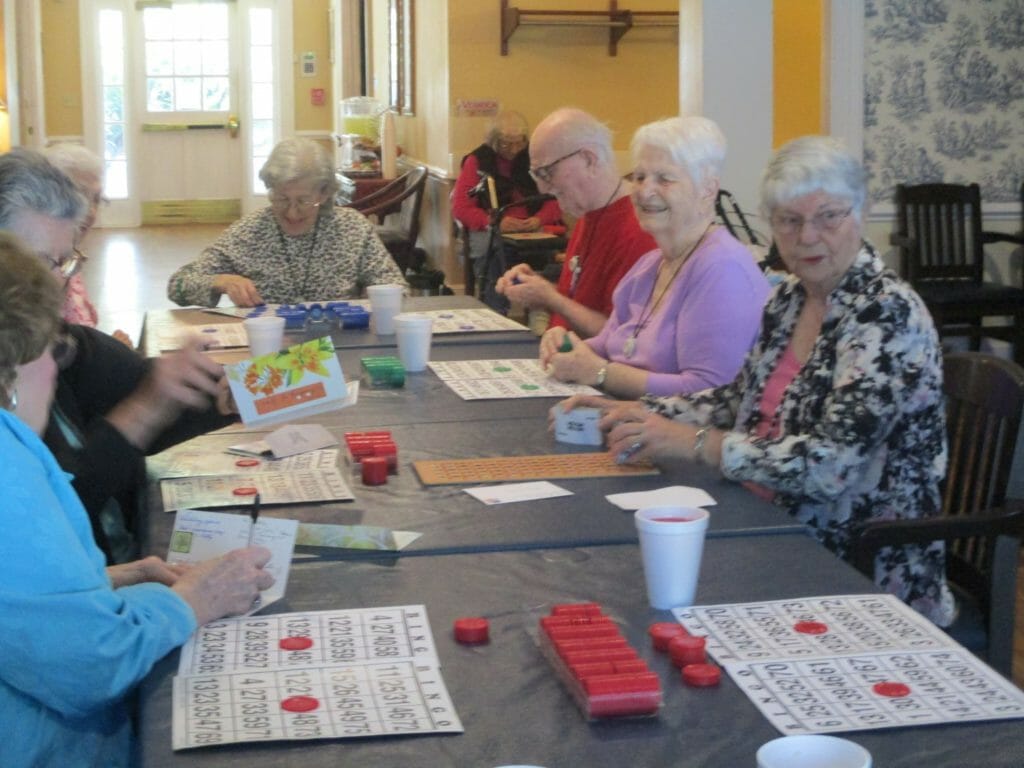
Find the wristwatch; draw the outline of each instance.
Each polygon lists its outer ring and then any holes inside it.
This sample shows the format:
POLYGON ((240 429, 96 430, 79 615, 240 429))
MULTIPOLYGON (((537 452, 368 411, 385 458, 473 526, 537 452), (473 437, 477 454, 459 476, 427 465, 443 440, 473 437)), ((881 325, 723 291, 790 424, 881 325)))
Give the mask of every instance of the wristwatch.
POLYGON ((694 443, 694 459, 697 461, 704 462, 704 448, 707 436, 711 430, 711 426, 706 426, 699 429, 696 433, 694 443))
POLYGON ((605 383, 607 377, 608 367, 607 365, 603 365, 598 371, 596 377, 595 387, 601 389, 602 389, 605 383))

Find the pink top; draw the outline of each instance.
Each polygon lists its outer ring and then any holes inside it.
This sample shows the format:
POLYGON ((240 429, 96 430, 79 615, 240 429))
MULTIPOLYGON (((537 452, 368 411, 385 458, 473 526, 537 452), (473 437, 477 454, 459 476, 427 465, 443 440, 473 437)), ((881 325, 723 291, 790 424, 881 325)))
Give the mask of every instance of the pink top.
MULTIPOLYGON (((785 392, 801 369, 802 365, 795 355, 791 343, 786 349, 773 372, 766 381, 759 407, 761 418, 755 431, 755 437, 773 439, 779 436, 781 429, 777 416, 785 392)), ((745 487, 759 497, 770 501, 774 496, 775 491, 757 483, 746 482, 745 487)))
POLYGON ((65 289, 65 296, 61 314, 63 319, 70 323, 83 325, 96 328, 98 320, 96 309, 90 300, 81 276, 76 274, 69 279, 65 289))

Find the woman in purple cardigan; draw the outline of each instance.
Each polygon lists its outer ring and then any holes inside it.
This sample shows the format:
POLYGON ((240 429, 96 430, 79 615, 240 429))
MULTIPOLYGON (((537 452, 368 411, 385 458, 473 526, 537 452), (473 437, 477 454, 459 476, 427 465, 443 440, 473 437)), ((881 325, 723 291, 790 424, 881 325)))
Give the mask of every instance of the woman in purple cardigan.
POLYGON ((695 392, 733 380, 756 336, 769 285, 746 247, 715 223, 715 203, 727 143, 716 123, 704 117, 676 117, 641 126, 630 145, 634 161, 632 200, 642 227, 654 237, 659 247, 640 258, 615 289, 612 314, 598 335, 585 341, 559 327, 550 329, 541 340, 540 359, 556 379, 592 385, 618 397, 635 398, 644 394, 663 395, 695 392))

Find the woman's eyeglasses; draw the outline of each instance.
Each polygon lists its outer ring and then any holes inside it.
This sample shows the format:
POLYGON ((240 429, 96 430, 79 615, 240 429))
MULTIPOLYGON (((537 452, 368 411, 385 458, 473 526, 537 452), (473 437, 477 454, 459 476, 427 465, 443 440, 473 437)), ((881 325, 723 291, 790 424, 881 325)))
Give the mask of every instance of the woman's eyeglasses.
POLYGON ((270 203, 273 210, 277 212, 284 213, 288 211, 293 207, 303 214, 308 213, 316 209, 321 205, 321 201, 315 200, 291 200, 287 198, 275 197, 269 197, 270 203))
POLYGON ((44 259, 52 271, 56 271, 64 280, 68 280, 79 272, 87 258, 79 249, 75 248, 71 254, 56 259, 48 255, 42 255, 44 259))
POLYGON ((529 172, 535 181, 540 181, 544 183, 549 184, 558 165, 562 162, 582 152, 584 148, 580 148, 555 160, 543 166, 530 169, 529 172))
POLYGON ((775 214, 770 219, 772 228, 777 234, 786 235, 792 235, 801 232, 807 223, 811 223, 817 231, 835 231, 852 212, 853 207, 844 209, 833 209, 822 211, 809 218, 794 214, 775 214))

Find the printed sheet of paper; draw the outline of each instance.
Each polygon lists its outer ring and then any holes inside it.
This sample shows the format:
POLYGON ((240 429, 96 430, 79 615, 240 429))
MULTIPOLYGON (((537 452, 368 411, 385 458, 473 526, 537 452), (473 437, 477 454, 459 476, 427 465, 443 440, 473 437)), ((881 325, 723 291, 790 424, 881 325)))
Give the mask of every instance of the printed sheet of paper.
POLYGON ((246 426, 262 426, 339 409, 347 405, 348 390, 330 336, 294 345, 283 351, 269 354, 225 366, 225 373, 241 418, 246 426))
POLYGON ((464 492, 472 496, 487 505, 494 505, 573 495, 571 492, 548 481, 535 481, 528 482, 476 487, 464 489, 464 492))
POLYGON ((202 325, 167 325, 160 328, 157 333, 159 347, 160 351, 169 351, 181 349, 183 341, 191 336, 197 336, 201 339, 208 349, 219 349, 242 348, 248 347, 248 339, 242 324, 238 323, 214 323, 202 325))
POLYGON ((773 725, 785 734, 841 732, 938 723, 1024 718, 1024 693, 891 594, 835 596, 673 609, 675 614, 691 634, 707 636, 707 650, 773 725))
POLYGON ((376 526, 301 523, 299 527, 296 544, 305 546, 384 551, 400 551, 420 537, 422 533, 407 531, 398 531, 376 526))
POLYGON ((264 505, 327 501, 349 501, 355 499, 337 467, 332 469, 289 472, 272 472, 163 479, 160 484, 163 506, 166 511, 196 507, 216 507, 247 506, 258 492, 264 505))
POLYGON ((149 459, 148 466, 150 473, 159 478, 171 478, 194 477, 209 475, 253 474, 269 472, 286 473, 312 470, 317 471, 328 470, 337 467, 339 449, 322 449, 299 454, 280 459, 260 458, 250 455, 243 456, 227 453, 214 453, 198 450, 173 450, 149 459))
POLYGON ((463 731, 462 726, 443 681, 424 605, 295 613, 227 619, 202 626, 182 649, 178 672, 174 680, 173 745, 174 750, 228 743, 279 740, 337 738, 463 731))
POLYGON ((415 314, 430 316, 433 320, 432 331, 434 335, 475 332, 520 331, 527 330, 523 325, 490 309, 451 309, 445 310, 415 311, 415 314))
POLYGON ((665 506, 701 507, 718 504, 715 499, 702 489, 694 487, 682 486, 670 486, 654 490, 622 493, 606 495, 606 499, 614 505, 626 510, 635 510, 648 507, 665 506))
MULTIPOLYGON (((174 563, 197 563, 223 555, 232 550, 247 546, 252 522, 248 514, 232 514, 198 510, 182 509, 177 514, 166 561, 174 563)), ((253 543, 268 548, 271 552, 271 559, 264 568, 275 578, 275 584, 261 593, 258 611, 285 596, 298 524, 295 520, 262 517, 257 520, 253 534, 253 543)))
POLYGON ((598 390, 588 386, 562 383, 548 376, 541 367, 537 359, 497 359, 442 362, 429 362, 429 367, 443 382, 464 400, 529 398, 536 397, 568 397, 575 394, 601 394, 598 390))

